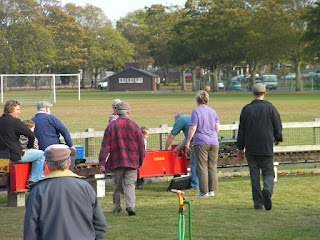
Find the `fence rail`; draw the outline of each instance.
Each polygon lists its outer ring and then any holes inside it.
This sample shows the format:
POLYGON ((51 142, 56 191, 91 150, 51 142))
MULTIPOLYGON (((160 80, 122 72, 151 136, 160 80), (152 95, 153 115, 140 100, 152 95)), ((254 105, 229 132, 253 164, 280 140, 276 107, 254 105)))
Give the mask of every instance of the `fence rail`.
MULTIPOLYGON (((316 150, 320 150, 320 117, 311 122, 292 122, 282 123, 283 129, 283 137, 284 141, 280 145, 273 148, 275 152, 297 151, 316 150)), ((71 137, 73 140, 74 145, 80 145, 84 146, 85 154, 84 152, 85 157, 98 157, 102 139, 105 131, 95 131, 91 127, 84 132, 71 133, 71 137)), ((148 139, 148 150, 163 150, 168 136, 173 128, 164 123, 158 128, 150 128, 150 135, 148 139)), ((238 121, 233 124, 220 125, 219 139, 237 138, 238 129, 238 121)), ((176 144, 181 141, 184 137, 182 133, 180 133, 175 138, 172 144, 176 144)))

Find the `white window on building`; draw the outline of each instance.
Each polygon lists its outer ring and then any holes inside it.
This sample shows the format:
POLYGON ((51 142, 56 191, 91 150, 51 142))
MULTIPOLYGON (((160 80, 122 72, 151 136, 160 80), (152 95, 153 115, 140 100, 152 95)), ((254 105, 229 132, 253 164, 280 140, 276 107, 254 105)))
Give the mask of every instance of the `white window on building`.
POLYGON ((157 77, 156 79, 156 83, 159 84, 160 84, 160 77, 157 77))
POLYGON ((143 83, 143 78, 139 77, 141 78, 135 78, 135 83, 143 83))
POLYGON ((134 78, 127 78, 127 83, 134 83, 134 78))
POLYGON ((119 78, 119 83, 126 83, 126 78, 119 78))

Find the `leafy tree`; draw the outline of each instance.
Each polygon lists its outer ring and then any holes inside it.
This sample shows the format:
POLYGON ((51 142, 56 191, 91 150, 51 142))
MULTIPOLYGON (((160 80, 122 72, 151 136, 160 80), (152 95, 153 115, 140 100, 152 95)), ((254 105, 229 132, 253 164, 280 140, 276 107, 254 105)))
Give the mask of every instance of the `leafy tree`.
POLYGON ((308 0, 288 0, 283 3, 284 8, 285 8, 283 12, 286 17, 288 22, 290 25, 289 30, 289 34, 287 38, 287 46, 289 47, 288 54, 288 60, 294 64, 294 68, 296 73, 296 91, 301 91, 300 68, 302 61, 312 61, 312 57, 306 53, 305 48, 306 50, 307 44, 301 40, 305 32, 306 27, 306 23, 302 16, 304 16, 309 8, 312 4, 312 1, 308 0))
POLYGON ((87 56, 87 50, 84 46, 84 37, 85 39, 84 31, 81 27, 75 20, 75 18, 66 14, 63 10, 58 7, 52 6, 46 6, 46 18, 45 23, 47 28, 52 34, 52 38, 55 43, 56 49, 56 53, 53 65, 50 67, 53 72, 60 73, 78 73, 79 69, 85 66, 87 62, 86 60, 87 56))
POLYGON ((51 39, 51 33, 42 25, 43 18, 41 11, 41 6, 36 2, 32 0, 26 0, 10 1, 1 2, 3 11, 1 15, 2 21, 1 30, 4 34, 1 36, 2 42, 0 49, 4 51, 1 54, 4 61, 2 65, 5 72, 18 73, 40 73, 44 70, 46 65, 51 63, 54 52, 54 45, 51 39))
POLYGON ((320 61, 320 2, 316 2, 314 6, 310 6, 310 7, 306 12, 304 16, 302 16, 305 21, 306 19, 307 25, 307 27, 301 40, 306 41, 307 45, 305 49, 306 54, 312 56, 316 61, 320 61))
MULTIPOLYGON (((147 15, 146 19, 147 31, 147 40, 149 44, 150 55, 154 60, 154 66, 159 67, 162 71, 164 75, 165 79, 164 85, 167 85, 167 79, 168 71, 172 66, 170 63, 169 59, 168 42, 171 36, 171 31, 175 23, 180 17, 177 6, 173 6, 169 7, 161 5, 153 5, 146 9, 147 15)), ((182 80, 185 81, 185 79, 182 80)))
POLYGON ((111 22, 107 18, 101 9, 88 4, 84 8, 78 7, 72 4, 68 4, 63 8, 71 15, 75 17, 84 30, 85 37, 84 41, 86 49, 88 50, 87 65, 83 70, 84 73, 88 70, 95 80, 95 86, 97 86, 97 78, 98 74, 105 69, 111 68, 115 70, 123 68, 125 62, 132 61, 132 57, 134 53, 133 47, 121 34, 118 30, 113 29, 111 22))
POLYGON ((117 21, 117 28, 128 41, 134 45, 135 53, 133 57, 134 61, 140 63, 143 69, 147 69, 149 65, 154 62, 150 55, 150 51, 148 46, 147 35, 147 30, 146 19, 147 15, 146 11, 140 9, 128 14, 123 18, 117 21))

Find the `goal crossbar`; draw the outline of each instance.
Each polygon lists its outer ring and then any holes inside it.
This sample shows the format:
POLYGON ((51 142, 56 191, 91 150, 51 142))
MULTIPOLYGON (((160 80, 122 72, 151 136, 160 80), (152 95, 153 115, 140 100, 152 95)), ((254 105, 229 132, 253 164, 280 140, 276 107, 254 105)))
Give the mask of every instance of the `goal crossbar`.
POLYGON ((6 76, 12 77, 15 76, 29 77, 36 76, 51 77, 53 82, 53 87, 54 103, 56 103, 56 90, 55 81, 55 77, 64 76, 77 76, 78 82, 78 98, 79 102, 81 98, 80 89, 80 74, 0 74, 1 80, 1 101, 3 104, 4 100, 4 94, 3 77, 6 76))

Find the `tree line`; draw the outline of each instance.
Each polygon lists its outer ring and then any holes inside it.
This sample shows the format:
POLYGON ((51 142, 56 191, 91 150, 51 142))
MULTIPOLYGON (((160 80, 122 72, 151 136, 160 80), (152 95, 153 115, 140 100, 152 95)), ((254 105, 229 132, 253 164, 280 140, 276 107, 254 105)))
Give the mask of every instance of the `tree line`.
MULTIPOLYGON (((130 13, 118 20, 115 28, 100 8, 88 4, 84 7, 68 4, 61 6, 59 1, 53 0, 0 0, 0 73, 78 73, 80 69, 94 77, 96 85, 97 77, 105 68, 115 71, 123 70, 125 62, 138 61, 145 70, 150 65, 161 70, 166 78, 169 68, 177 68, 182 71, 181 79, 182 89, 186 90, 184 73, 187 68, 193 70, 193 90, 195 90, 195 71, 200 68, 210 69, 213 81, 213 91, 217 90, 218 71, 228 70, 235 66, 248 68, 251 75, 251 83, 255 83, 255 75, 266 65, 270 65, 272 72, 278 65, 290 65, 296 73, 296 90, 300 92, 300 64, 319 62, 320 46, 319 40, 320 24, 320 2, 309 0, 187 0, 184 7, 175 6, 153 5, 130 13)), ((84 78, 81 83, 84 87, 84 78)))

